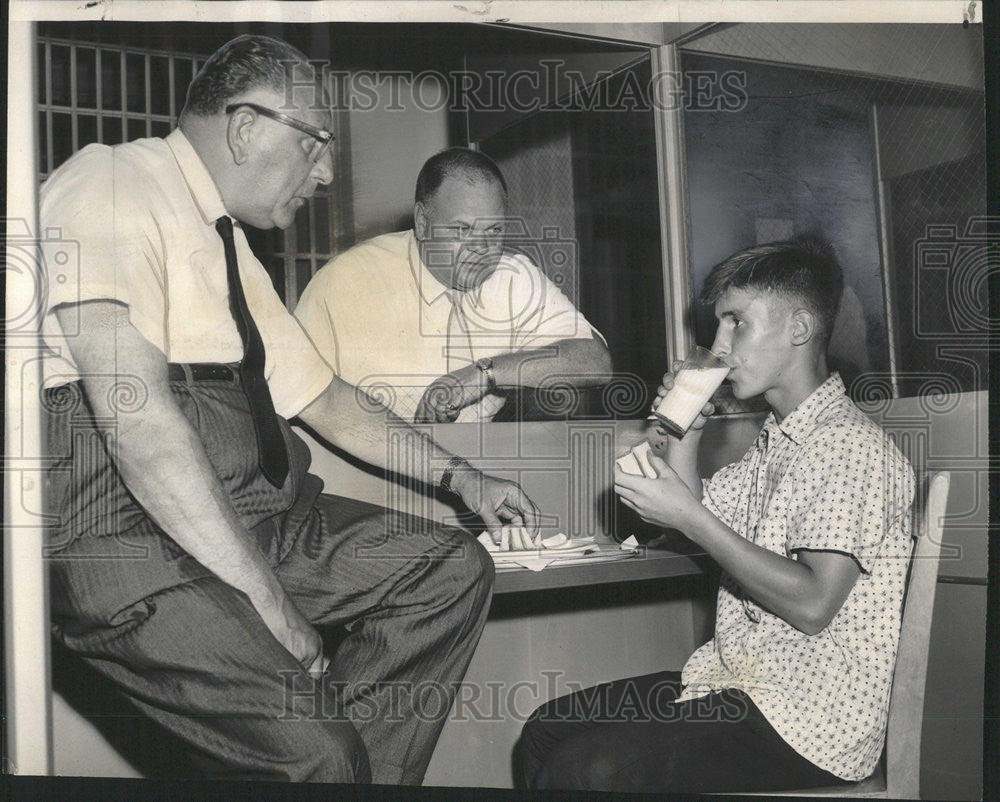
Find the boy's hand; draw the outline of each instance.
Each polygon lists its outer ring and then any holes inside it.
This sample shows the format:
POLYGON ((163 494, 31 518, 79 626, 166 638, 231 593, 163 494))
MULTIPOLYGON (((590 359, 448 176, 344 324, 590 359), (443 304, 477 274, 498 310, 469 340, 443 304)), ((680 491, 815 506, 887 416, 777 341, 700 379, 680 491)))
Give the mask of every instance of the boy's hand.
POLYGON ((675 471, 663 459, 651 453, 648 460, 658 474, 657 478, 651 479, 627 474, 615 465, 615 491, 626 505, 637 512, 644 520, 655 525, 678 529, 685 531, 693 519, 693 514, 701 505, 675 471))

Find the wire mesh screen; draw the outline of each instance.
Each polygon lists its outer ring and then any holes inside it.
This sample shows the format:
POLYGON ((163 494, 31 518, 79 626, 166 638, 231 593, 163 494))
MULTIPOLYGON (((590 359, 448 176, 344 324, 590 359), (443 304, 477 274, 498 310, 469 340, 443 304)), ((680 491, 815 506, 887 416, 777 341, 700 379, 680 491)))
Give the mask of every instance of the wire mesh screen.
MULTIPOLYGON (((893 297, 889 313, 893 317, 898 335, 895 369, 898 393, 904 396, 920 395, 925 391, 950 392, 986 389, 989 322, 988 276, 1000 267, 1000 257, 996 253, 997 224, 986 219, 985 150, 983 119, 974 103, 951 108, 959 112, 951 117, 952 125, 907 126, 886 142, 908 154, 931 147, 952 155, 957 141, 971 149, 967 154, 923 166, 923 159, 907 165, 908 169, 884 176, 887 215, 889 224, 887 262, 893 297)), ((890 131, 895 120, 890 107, 878 119, 890 131)), ((950 108, 937 97, 932 109, 950 108)), ((910 118, 909 110, 896 112, 899 117, 910 118)))
POLYGON ((490 138, 481 144, 482 150, 494 158, 508 183, 510 219, 504 246, 515 251, 542 239, 544 229, 552 239, 556 238, 571 245, 569 261, 556 264, 551 260, 538 265, 576 305, 579 301, 578 276, 580 267, 574 206, 573 155, 570 131, 563 115, 539 114, 490 138))
MULTIPOLYGON (((684 51, 681 58, 687 86, 702 85, 701 103, 687 103, 684 121, 690 215, 691 262, 696 291, 713 265, 745 247, 808 232, 820 233, 833 243, 845 274, 845 291, 830 347, 830 365, 840 371, 856 399, 985 388, 986 280, 989 259, 982 234, 968 233, 985 214, 985 135, 982 91, 965 85, 953 86, 783 65, 684 51), (950 264, 927 265, 928 247, 939 261, 950 242, 950 264), (968 266, 967 275, 959 275, 958 262, 968 266), (975 258, 976 241, 985 249, 975 258), (964 349, 956 359, 955 343, 964 349)), ((795 26, 742 26, 720 33, 716 46, 757 56, 770 52, 775 61, 803 46, 792 38, 795 26)), ((809 55, 810 62, 843 62, 857 45, 824 35, 829 52, 809 55)), ((696 304, 694 315, 697 342, 710 346, 716 326, 711 308, 696 304)))
MULTIPOLYGON (((573 256, 572 263, 540 265, 605 337, 616 370, 614 379, 605 387, 589 391, 575 390, 566 404, 549 404, 577 417, 604 418, 633 418, 645 415, 653 393, 667 367, 655 136, 653 112, 645 97, 632 104, 580 105, 571 109, 539 112, 479 143, 482 150, 498 161, 510 186, 510 213, 522 218, 529 234, 555 237, 573 256)), ((649 86, 650 62, 646 61, 603 79, 602 96, 619 98, 625 84, 649 86)), ((532 416, 531 408, 521 412, 532 416)))

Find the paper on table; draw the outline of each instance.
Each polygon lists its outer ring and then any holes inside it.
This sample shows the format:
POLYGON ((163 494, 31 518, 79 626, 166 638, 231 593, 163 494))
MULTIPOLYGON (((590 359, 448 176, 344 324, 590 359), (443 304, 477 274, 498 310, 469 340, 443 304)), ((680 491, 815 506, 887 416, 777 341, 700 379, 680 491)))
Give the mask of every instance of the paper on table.
MULTIPOLYGON (((554 562, 581 562, 599 554, 608 559, 610 554, 594 542, 594 537, 572 539, 561 533, 546 538, 536 537, 533 542, 522 527, 501 527, 501 544, 495 543, 491 535, 485 531, 480 534, 478 539, 491 555, 498 568, 519 566, 538 572, 554 562), (529 544, 529 548, 510 548, 513 543, 520 545, 529 544)), ((613 552, 615 558, 621 558, 622 552, 633 553, 637 550, 634 540, 630 546, 627 541, 613 552)))

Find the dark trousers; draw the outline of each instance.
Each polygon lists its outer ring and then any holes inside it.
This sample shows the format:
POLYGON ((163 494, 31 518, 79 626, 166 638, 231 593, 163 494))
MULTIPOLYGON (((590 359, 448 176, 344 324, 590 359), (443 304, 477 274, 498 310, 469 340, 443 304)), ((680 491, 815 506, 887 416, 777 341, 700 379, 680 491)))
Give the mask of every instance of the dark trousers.
POLYGON ((176 400, 199 431, 208 454, 241 517, 296 605, 315 625, 342 625, 348 633, 334 653, 329 674, 315 682, 268 631, 245 595, 217 579, 164 535, 128 495, 112 464, 76 386, 47 395, 49 452, 55 459, 48 477, 49 506, 59 510, 59 526, 52 529, 49 552, 55 637, 115 684, 132 704, 185 742, 191 762, 208 776, 338 782, 419 784, 485 622, 492 584, 493 564, 482 548, 466 533, 346 498, 320 494, 321 481, 307 473, 309 451, 282 421, 293 468, 283 489, 272 488, 257 469, 254 433, 238 384, 220 382, 170 383, 176 400))
POLYGON ((727 690, 689 701, 676 702, 681 689, 679 672, 666 671, 604 684, 552 700, 535 711, 526 723, 515 751, 515 779, 525 788, 688 793, 775 791, 839 784, 844 781, 812 764, 783 741, 744 692, 727 690))

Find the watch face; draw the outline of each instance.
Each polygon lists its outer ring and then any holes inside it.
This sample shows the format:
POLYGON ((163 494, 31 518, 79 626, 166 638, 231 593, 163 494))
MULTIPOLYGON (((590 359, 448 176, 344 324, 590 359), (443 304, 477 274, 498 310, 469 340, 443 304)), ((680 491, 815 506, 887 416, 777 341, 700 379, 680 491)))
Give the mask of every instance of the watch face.
POLYGON ((488 357, 477 360, 475 364, 480 371, 485 376, 488 388, 492 390, 496 388, 496 382, 492 372, 493 362, 491 358, 488 357))

